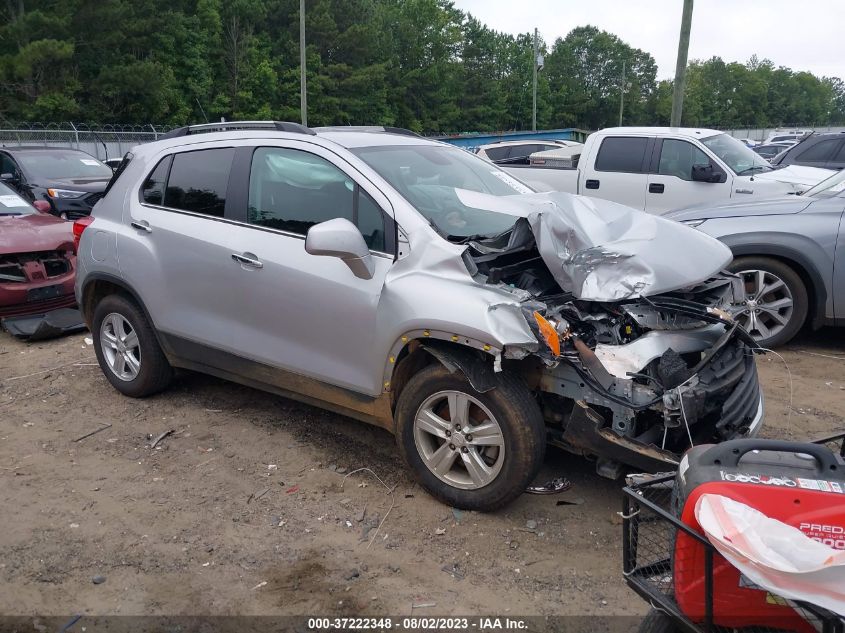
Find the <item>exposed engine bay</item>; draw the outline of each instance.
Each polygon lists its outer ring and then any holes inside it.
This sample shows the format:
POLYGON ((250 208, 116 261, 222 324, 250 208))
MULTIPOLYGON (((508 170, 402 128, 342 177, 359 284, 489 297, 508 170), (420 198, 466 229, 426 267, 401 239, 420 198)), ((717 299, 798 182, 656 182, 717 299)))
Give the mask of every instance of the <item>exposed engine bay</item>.
MULTIPOLYGON (((533 357, 541 359, 537 391, 550 432, 550 442, 570 450, 598 457, 597 471, 614 478, 625 464, 652 471, 678 462, 678 456, 692 445, 755 434, 762 419, 762 404, 754 359, 757 343, 728 315, 727 306, 744 295, 740 279, 729 273, 716 273, 685 288, 661 291, 662 277, 652 264, 659 261, 659 252, 651 261, 605 244, 595 248, 557 213, 540 213, 518 219, 512 229, 496 237, 465 239, 464 262, 477 282, 502 286, 524 297, 520 309, 540 345, 533 357), (649 287, 659 291, 649 295, 649 287)), ((622 240, 627 247, 637 240, 622 240)))

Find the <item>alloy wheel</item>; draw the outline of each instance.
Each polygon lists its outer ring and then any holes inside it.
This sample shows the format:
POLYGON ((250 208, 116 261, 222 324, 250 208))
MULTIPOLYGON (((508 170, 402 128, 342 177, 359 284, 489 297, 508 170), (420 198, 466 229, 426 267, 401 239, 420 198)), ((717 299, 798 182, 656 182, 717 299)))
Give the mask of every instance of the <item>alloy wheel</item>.
POLYGON ((784 280, 770 272, 762 270, 744 270, 736 273, 742 278, 745 291, 745 300, 732 306, 733 316, 748 332, 756 341, 769 339, 777 335, 786 327, 793 315, 794 303, 792 293, 784 280))
POLYGON ((493 482, 502 469, 505 455, 505 441, 501 427, 489 410, 478 399, 464 392, 451 390, 436 393, 427 398, 420 406, 414 419, 413 427, 415 444, 423 463, 439 479, 452 486, 463 489, 479 489, 493 482))
POLYGON ((107 365, 114 375, 121 380, 128 382, 134 380, 138 375, 141 365, 141 354, 139 340, 136 332, 128 320, 119 313, 110 313, 103 319, 100 329, 100 339, 102 351, 107 365))

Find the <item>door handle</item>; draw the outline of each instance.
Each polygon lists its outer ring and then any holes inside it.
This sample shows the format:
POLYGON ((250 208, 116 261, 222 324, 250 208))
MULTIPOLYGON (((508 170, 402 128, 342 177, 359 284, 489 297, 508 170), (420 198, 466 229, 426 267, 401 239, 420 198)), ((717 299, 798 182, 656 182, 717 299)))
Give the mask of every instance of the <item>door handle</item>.
POLYGON ((585 188, 588 189, 599 189, 600 183, 600 181, 596 179, 587 179, 585 183, 585 188))
POLYGON ((263 268, 263 264, 254 254, 250 253, 238 254, 234 253, 230 255, 234 261, 244 266, 259 269, 263 268))
POLYGON ((648 189, 649 193, 653 193, 660 194, 664 193, 664 183, 650 183, 648 189))
POLYGON ((138 221, 132 220, 129 225, 134 229, 143 231, 147 233, 151 233, 152 229, 149 224, 146 220, 142 220, 138 221))

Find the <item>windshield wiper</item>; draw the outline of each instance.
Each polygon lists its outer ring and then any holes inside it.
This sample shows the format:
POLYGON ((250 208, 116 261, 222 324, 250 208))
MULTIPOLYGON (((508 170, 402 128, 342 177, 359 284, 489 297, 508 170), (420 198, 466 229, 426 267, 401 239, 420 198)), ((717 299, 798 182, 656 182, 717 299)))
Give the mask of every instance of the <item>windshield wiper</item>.
POLYGON ((737 172, 737 175, 743 175, 747 173, 748 172, 752 172, 757 169, 762 170, 766 169, 767 167, 771 170, 773 169, 770 165, 766 166, 762 166, 758 165, 756 166, 752 166, 737 172))

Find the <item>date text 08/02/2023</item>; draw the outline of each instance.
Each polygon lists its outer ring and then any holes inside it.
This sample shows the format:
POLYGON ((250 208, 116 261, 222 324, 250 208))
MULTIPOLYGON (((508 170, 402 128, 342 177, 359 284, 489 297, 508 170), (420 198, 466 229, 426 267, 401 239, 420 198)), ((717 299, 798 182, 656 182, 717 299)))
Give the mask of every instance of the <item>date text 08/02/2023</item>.
POLYGON ((458 631, 495 631, 504 630, 529 631, 528 623, 524 619, 507 617, 492 617, 475 617, 471 618, 461 617, 353 617, 309 618, 307 624, 308 631, 354 631, 358 630, 377 631, 399 630, 408 631, 439 631, 443 632, 458 631))

